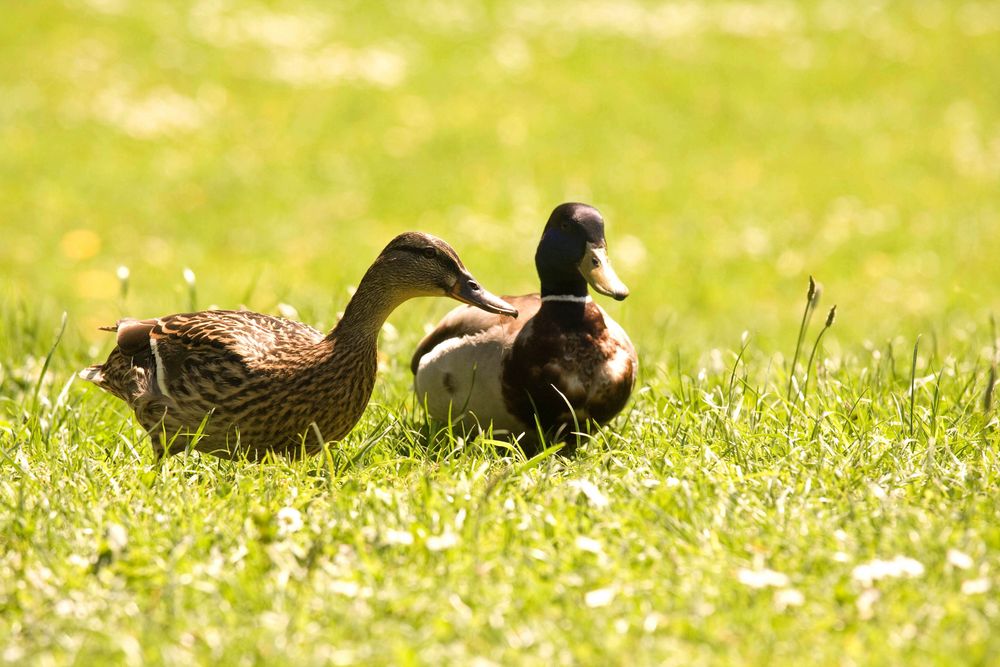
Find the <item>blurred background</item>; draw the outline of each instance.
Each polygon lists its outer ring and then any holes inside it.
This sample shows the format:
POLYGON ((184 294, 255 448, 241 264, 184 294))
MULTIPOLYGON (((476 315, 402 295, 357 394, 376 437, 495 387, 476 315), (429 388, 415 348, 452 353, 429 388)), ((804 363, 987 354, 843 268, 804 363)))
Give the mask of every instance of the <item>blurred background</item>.
MULTIPOLYGON (((329 328, 371 260, 394 234, 411 228, 429 231, 451 242, 474 274, 493 292, 513 294, 537 290, 533 250, 550 209, 567 199, 591 203, 605 213, 611 256, 633 295, 624 303, 601 302, 627 327, 648 360, 668 360, 677 351, 737 345, 744 329, 757 334, 765 347, 791 351, 810 273, 825 285, 822 308, 839 303, 839 318, 829 344, 851 347, 924 331, 951 338, 1000 309, 1000 2, 931 0, 872 2, 561 0, 477 3, 461 0, 370 2, 211 0, 155 2, 70 0, 6 3, 0 33, 0 292, 7 306, 41 311, 57 326, 59 312, 69 312, 68 336, 104 353, 111 341, 93 329, 124 314, 149 317, 189 308, 184 268, 196 274, 196 307, 215 305, 295 314, 311 324, 329 328), (126 298, 116 271, 130 269, 126 298)), ((407 350, 452 303, 423 299, 404 306, 391 320, 407 350)))

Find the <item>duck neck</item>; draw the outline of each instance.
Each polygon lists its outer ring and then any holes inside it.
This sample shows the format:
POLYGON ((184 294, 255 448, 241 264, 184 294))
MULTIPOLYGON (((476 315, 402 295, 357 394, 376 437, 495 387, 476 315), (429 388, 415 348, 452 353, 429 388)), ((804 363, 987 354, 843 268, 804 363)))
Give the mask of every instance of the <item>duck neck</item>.
POLYGON ((541 264, 538 268, 541 284, 540 289, 542 298, 549 297, 570 297, 584 299, 588 296, 588 287, 586 281, 576 268, 572 267, 570 271, 542 270, 545 268, 541 264))
POLYGON ((340 339, 345 338, 358 339, 375 344, 380 330, 390 314, 405 298, 391 283, 377 265, 373 265, 366 273, 348 304, 341 319, 328 335, 327 339, 340 339))
POLYGON ((587 284, 578 267, 582 252, 582 248, 579 252, 556 230, 546 232, 540 241, 535 254, 536 271, 539 277, 542 297, 551 296, 585 297, 589 294, 587 284))

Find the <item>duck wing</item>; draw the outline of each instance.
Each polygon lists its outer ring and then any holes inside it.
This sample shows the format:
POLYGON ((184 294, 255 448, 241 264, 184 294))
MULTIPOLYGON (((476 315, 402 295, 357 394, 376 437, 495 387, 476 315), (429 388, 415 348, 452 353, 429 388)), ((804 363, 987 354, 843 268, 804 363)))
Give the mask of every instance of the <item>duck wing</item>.
POLYGON ((289 368, 290 361, 300 357, 303 347, 314 345, 323 339, 323 334, 304 324, 248 311, 215 310, 180 314, 143 320, 123 319, 114 326, 103 329, 116 332, 116 347, 105 364, 84 369, 82 376, 130 402, 143 394, 157 394, 161 397, 171 397, 177 392, 187 394, 198 385, 210 386, 220 395, 239 388, 254 376, 289 368))
POLYGON ((527 321, 533 317, 540 307, 540 298, 538 294, 500 297, 518 309, 518 316, 516 320, 506 316, 489 313, 478 308, 466 305, 457 307, 445 315, 434 329, 421 340, 415 351, 410 364, 411 372, 415 375, 419 367, 420 361, 426 354, 448 339, 470 336, 505 323, 511 335, 516 335, 527 321))

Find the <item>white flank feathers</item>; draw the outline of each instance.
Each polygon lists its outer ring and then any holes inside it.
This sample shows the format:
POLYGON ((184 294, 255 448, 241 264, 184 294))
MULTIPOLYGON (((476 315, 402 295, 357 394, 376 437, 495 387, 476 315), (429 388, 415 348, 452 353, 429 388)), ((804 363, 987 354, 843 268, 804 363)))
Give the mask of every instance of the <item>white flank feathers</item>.
POLYGON ((422 370, 427 366, 436 362, 442 357, 452 351, 468 344, 467 336, 446 339, 433 348, 419 360, 418 370, 422 370))

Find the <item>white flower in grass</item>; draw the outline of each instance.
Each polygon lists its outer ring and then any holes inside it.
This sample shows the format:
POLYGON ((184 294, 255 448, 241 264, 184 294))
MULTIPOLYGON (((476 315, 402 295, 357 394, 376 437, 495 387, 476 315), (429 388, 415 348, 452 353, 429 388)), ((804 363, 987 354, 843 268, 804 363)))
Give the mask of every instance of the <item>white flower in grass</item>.
POLYGON ((431 551, 442 551, 454 547, 458 542, 458 536, 454 533, 450 531, 446 531, 438 535, 429 536, 425 542, 426 548, 431 551))
POLYGON ((595 539, 584 536, 578 536, 575 540, 575 546, 582 551, 583 551, 597 555, 602 553, 603 549, 601 543, 595 539))
POLYGON ((194 271, 189 267, 185 267, 182 273, 184 281, 190 286, 193 287, 196 283, 196 275, 194 271))
POLYGON ((862 620, 868 620, 874 616, 874 605, 881 598, 881 593, 876 589, 869 588, 861 593, 856 600, 856 605, 858 610, 859 616, 862 620))
POLYGON ((23 450, 19 449, 16 454, 15 459, 22 471, 23 472, 30 475, 31 473, 31 465, 30 461, 26 455, 23 450))
POLYGON ((383 534, 383 542, 388 545, 401 545, 405 546, 412 545, 414 540, 412 534, 408 531, 389 529, 383 534))
POLYGON ((608 499, 600 490, 596 485, 588 480, 571 480, 569 483, 570 486, 579 490, 587 499, 590 504, 597 508, 602 508, 607 507, 610 503, 608 499))
POLYGON ((331 593, 350 598, 357 597, 360 590, 360 586, 356 582, 344 580, 331 580, 327 585, 327 590, 331 593))
POLYGON ((266 629, 279 634, 283 634, 288 627, 290 620, 288 615, 280 612, 268 610, 261 613, 258 617, 258 621, 259 625, 266 629))
POLYGON ((589 591, 585 595, 584 601, 587 607, 594 608, 604 607, 610 604, 616 596, 617 590, 613 587, 606 587, 589 591))
POLYGON ((786 588, 775 591, 774 596, 774 606, 779 611, 783 611, 790 607, 797 607, 803 605, 805 600, 804 595, 798 590, 790 588, 786 588))
POLYGON ((108 545, 112 552, 117 553, 121 551, 127 546, 128 540, 128 534, 126 528, 120 524, 116 523, 110 523, 106 528, 106 538, 108 545))
POLYGON ((277 523, 279 535, 283 537, 294 533, 300 530, 303 525, 301 514, 297 509, 290 507, 282 507, 277 514, 277 523))
POLYGON ((239 563, 249 552, 248 547, 244 544, 240 543, 237 547, 228 557, 228 563, 233 564, 239 563))
POLYGON ((974 563, 973 559, 965 553, 955 549, 949 549, 947 553, 947 562, 952 566, 959 569, 967 570, 973 567, 974 563))
POLYGON ((767 587, 784 588, 790 584, 788 576, 782 573, 769 569, 754 569, 740 568, 737 573, 737 577, 740 583, 752 588, 763 588, 767 587))
POLYGON ((646 616, 643 622, 643 628, 644 632, 649 633, 655 632, 663 621, 667 620, 665 616, 657 612, 652 612, 646 616))
POLYGON ((905 556, 897 556, 889 561, 878 559, 856 566, 852 571, 852 578, 860 582, 866 587, 870 587, 873 582, 886 578, 900 578, 904 577, 911 578, 922 576, 925 570, 923 564, 916 560, 905 556))
POLYGON ((25 656, 25 649, 21 646, 15 643, 10 643, 3 651, 0 655, 5 661, 12 664, 17 663, 25 656))
POLYGON ((67 563, 73 566, 81 568, 89 567, 91 564, 90 558, 83 556, 79 554, 74 553, 67 556, 67 563))
POLYGON ((67 599, 63 599, 56 602, 53 610, 57 616, 66 617, 74 614, 76 607, 72 600, 67 599))
POLYGON ((983 594, 989 591, 991 587, 990 581, 985 578, 980 578, 976 579, 968 580, 962 582, 961 587, 962 594, 967 595, 974 595, 983 594))
POLYGON ((925 569, 922 563, 914 559, 906 557, 897 557, 894 561, 902 574, 908 577, 918 577, 924 574, 925 569))
POLYGON ((481 656, 477 656, 471 660, 471 667, 499 667, 500 663, 497 663, 490 660, 481 656))

